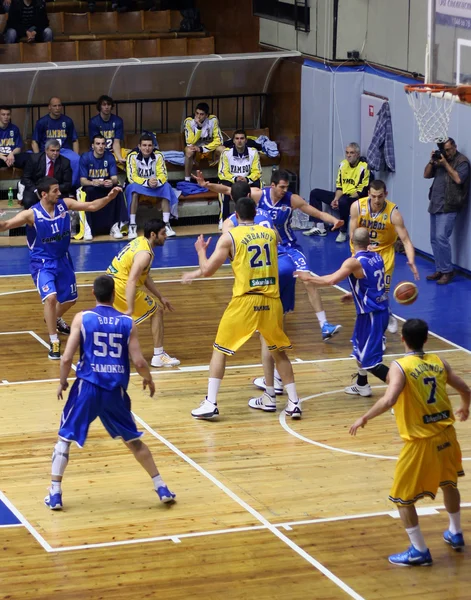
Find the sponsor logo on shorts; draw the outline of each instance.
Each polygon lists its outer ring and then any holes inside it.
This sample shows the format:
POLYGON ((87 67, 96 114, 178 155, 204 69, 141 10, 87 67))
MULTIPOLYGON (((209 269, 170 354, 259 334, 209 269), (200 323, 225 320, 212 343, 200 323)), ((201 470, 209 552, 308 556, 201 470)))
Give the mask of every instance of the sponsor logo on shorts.
POLYGON ((47 284, 43 286, 42 287, 42 291, 46 293, 47 292, 48 292, 50 288, 49 287, 47 284))
POLYGON ((450 411, 448 410, 444 410, 444 411, 437 413, 429 415, 425 415, 423 416, 423 420, 424 424, 429 424, 434 423, 445 420, 450 418, 450 411))
POLYGON ((437 446, 437 450, 440 451, 449 447, 451 447, 451 443, 450 442, 446 442, 442 444, 437 446))
POLYGON ((277 280, 273 277, 266 277, 268 278, 251 279, 249 283, 250 287, 259 287, 264 286, 275 285, 277 280))
POLYGON ((266 305, 262 305, 264 306, 254 306, 254 311, 256 312, 265 311, 269 311, 270 309, 270 307, 266 305))

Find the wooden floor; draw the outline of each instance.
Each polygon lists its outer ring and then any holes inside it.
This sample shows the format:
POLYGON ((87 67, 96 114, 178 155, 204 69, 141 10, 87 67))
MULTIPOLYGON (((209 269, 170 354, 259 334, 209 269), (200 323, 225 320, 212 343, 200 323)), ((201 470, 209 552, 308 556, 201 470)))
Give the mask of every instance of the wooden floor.
MULTIPOLYGON (((340 303, 337 289, 322 292, 329 318, 344 325, 340 334, 329 343, 323 343, 302 286, 298 283, 296 312, 287 317, 286 329, 295 347, 291 355, 304 413, 299 423, 284 420, 284 397, 278 397, 278 414, 260 413, 247 408, 247 400, 257 393, 251 381, 261 373, 258 339, 253 339, 230 361, 219 399, 221 416, 218 422, 194 422, 189 413, 205 396, 208 364, 217 324, 231 293, 231 270, 223 267, 213 280, 196 281, 190 286, 181 286, 179 269, 153 272, 164 293, 178 309, 167 317, 165 349, 181 360, 181 368, 156 372, 158 390, 153 400, 141 391, 138 375, 131 378, 130 392, 135 416, 170 488, 177 493, 178 502, 171 507, 160 504, 147 477, 122 444, 109 439, 99 423, 94 423, 85 449, 73 448, 63 487, 64 512, 50 512, 41 504, 49 482, 50 462, 62 406, 55 398, 59 366, 47 359, 47 334, 38 295, 28 277, 0 278, 0 382, 1 423, 0 452, 2 498, 13 505, 25 526, 0 528, 0 599, 99 599, 167 598, 172 599, 299 599, 388 598, 469 599, 471 586, 470 551, 456 554, 440 540, 448 521, 439 496, 436 503, 422 502, 421 526, 435 560, 432 569, 400 569, 387 563, 388 554, 405 549, 409 542, 387 496, 401 443, 392 414, 381 415, 355 438, 348 436, 348 427, 382 391, 374 380, 374 399, 350 397, 342 393, 356 367, 349 356, 354 309, 340 303)), ((432 337, 428 349, 440 352, 469 383, 471 355, 441 340, 432 337)), ((471 484, 466 476, 461 482, 464 531, 471 531, 471 484)), ((78 310, 93 305, 89 275, 80 275, 78 310)), ((471 459, 470 424, 456 425, 464 457, 471 459)), ((148 359, 153 353, 149 327, 140 327, 141 344, 148 359)), ((402 349, 397 335, 389 338, 386 362, 390 362, 402 349)))

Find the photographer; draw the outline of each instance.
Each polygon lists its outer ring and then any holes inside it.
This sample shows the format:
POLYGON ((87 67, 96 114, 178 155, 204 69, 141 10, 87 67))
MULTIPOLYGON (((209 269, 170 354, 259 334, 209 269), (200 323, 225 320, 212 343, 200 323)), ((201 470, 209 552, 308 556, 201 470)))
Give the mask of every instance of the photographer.
POLYGON ((443 145, 442 149, 432 152, 431 158, 424 171, 424 179, 434 179, 429 192, 430 233, 431 243, 435 261, 436 271, 433 275, 427 276, 427 280, 436 282, 440 285, 447 285, 454 277, 450 240, 457 214, 467 204, 469 189, 470 162, 467 157, 459 152, 453 139, 449 138, 443 145))

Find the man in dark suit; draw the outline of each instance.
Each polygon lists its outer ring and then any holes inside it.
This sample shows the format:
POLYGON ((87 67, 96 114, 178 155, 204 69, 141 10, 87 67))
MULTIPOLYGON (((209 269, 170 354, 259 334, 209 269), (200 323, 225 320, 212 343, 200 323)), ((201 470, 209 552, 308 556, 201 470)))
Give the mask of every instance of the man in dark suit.
POLYGON ((18 187, 19 192, 18 197, 22 202, 24 208, 27 209, 39 201, 36 191, 37 184, 39 180, 46 176, 53 177, 58 181, 62 197, 68 197, 72 189, 72 172, 70 162, 66 157, 60 155, 60 144, 58 140, 53 139, 49 139, 46 143, 44 152, 36 154, 31 154, 25 166, 22 178, 18 187))

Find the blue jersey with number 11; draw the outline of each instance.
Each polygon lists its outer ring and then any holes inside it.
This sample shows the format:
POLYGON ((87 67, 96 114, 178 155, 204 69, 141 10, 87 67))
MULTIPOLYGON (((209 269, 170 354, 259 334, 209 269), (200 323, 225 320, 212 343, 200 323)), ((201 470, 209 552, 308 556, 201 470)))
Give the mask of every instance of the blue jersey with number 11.
POLYGON ((110 306, 99 305, 93 309, 83 312, 82 319, 80 351, 80 359, 77 365, 77 378, 82 379, 108 390, 118 388, 127 389, 130 373, 128 347, 133 323, 132 318, 121 313, 110 306))
POLYGON ((54 214, 52 217, 39 202, 32 207, 34 218, 34 226, 26 226, 27 241, 30 252, 31 259, 36 260, 40 259, 53 260, 58 259, 66 255, 70 244, 70 218, 67 205, 60 198, 54 208, 54 214))
POLYGON ((352 292, 357 314, 363 314, 388 310, 388 304, 387 295, 385 289, 385 280, 384 263, 382 258, 377 252, 361 251, 355 254, 354 258, 360 262, 364 274, 364 278, 358 279, 352 274, 348 277, 352 292))

